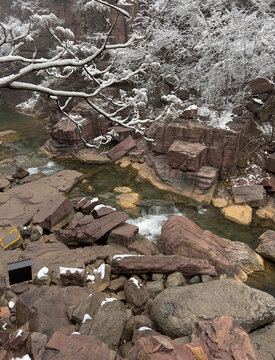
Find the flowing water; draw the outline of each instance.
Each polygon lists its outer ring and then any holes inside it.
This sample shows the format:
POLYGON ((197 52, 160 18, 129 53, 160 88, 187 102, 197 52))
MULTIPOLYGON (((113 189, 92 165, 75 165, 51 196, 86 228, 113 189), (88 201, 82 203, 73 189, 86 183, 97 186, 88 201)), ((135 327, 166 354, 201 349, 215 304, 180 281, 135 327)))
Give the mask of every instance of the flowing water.
MULTIPOLYGON (((253 225, 247 226, 239 225, 224 219, 219 210, 211 205, 206 208, 199 206, 193 202, 175 194, 159 190, 146 181, 137 181, 137 172, 131 168, 123 169, 116 165, 89 165, 67 159, 59 160, 52 160, 38 150, 47 138, 48 134, 40 122, 27 115, 19 114, 11 110, 0 111, 0 131, 12 129, 17 131, 15 142, 0 145, 0 159, 15 157, 18 164, 28 169, 31 174, 42 170, 47 176, 62 169, 72 169, 85 173, 86 181, 78 185, 69 195, 70 197, 83 196, 99 197, 102 202, 108 205, 116 206, 114 188, 118 186, 128 186, 142 195, 140 211, 134 214, 129 214, 130 218, 128 222, 138 225, 141 234, 154 242, 160 233, 163 224, 172 214, 181 214, 191 219, 202 228, 209 230, 222 237, 247 243, 253 249, 257 246, 257 237, 270 228, 261 227, 253 225)), ((265 260, 265 271, 255 273, 250 276, 247 283, 252 286, 270 293, 275 297, 275 264, 265 260)))

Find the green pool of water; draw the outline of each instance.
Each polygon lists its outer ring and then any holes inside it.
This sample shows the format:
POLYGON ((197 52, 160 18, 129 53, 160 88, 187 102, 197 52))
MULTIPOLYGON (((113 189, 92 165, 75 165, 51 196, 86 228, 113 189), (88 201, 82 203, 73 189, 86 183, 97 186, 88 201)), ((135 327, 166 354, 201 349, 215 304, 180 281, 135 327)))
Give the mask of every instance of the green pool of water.
MULTIPOLYGON (((239 225, 224 219, 219 210, 212 205, 204 208, 185 198, 171 193, 159 190, 146 181, 139 181, 135 170, 130 167, 122 169, 117 165, 89 165, 67 159, 57 160, 51 160, 37 150, 46 139, 48 134, 39 121, 35 121, 32 117, 8 110, 0 112, 0 131, 11 129, 16 130, 19 137, 16 142, 0 146, 0 160, 4 158, 21 155, 17 158, 20 165, 34 172, 43 170, 47 176, 61 169, 72 169, 85 173, 85 182, 78 185, 68 196, 72 197, 81 196, 99 197, 102 202, 109 205, 116 206, 114 188, 118 186, 128 186, 142 195, 140 214, 130 215, 133 221, 149 236, 156 237, 160 231, 162 225, 167 218, 174 214, 182 214, 194 221, 202 228, 209 230, 222 237, 247 243, 251 248, 255 249, 258 236, 270 228, 262 227, 254 225, 248 226, 239 225)), ((275 263, 265 261, 266 271, 255 273, 247 279, 249 285, 265 291, 275 295, 275 263)))

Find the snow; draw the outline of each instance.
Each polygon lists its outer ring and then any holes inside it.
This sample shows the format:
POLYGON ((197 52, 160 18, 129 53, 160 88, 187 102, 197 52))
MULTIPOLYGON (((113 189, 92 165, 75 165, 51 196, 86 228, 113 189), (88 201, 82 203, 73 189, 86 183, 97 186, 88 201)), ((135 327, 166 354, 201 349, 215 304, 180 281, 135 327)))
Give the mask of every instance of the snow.
POLYGON ((145 255, 131 254, 123 254, 121 255, 117 255, 113 256, 113 259, 120 260, 127 257, 140 257, 145 255))
POLYGON ((102 300, 101 307, 105 305, 107 303, 114 302, 112 301, 117 301, 117 299, 115 298, 106 298, 103 302, 102 300))
POLYGON ((25 355, 21 358, 17 357, 15 358, 11 358, 11 360, 31 360, 30 356, 29 355, 25 355))
POLYGON ((75 331, 70 335, 80 335, 80 332, 75 331))
POLYGON ((16 335, 16 337, 18 337, 22 335, 23 331, 22 329, 19 329, 16 335))
POLYGON ((263 105, 264 104, 262 100, 257 98, 253 98, 253 101, 258 104, 263 105))
POLYGON ((41 268, 37 274, 37 279, 42 279, 40 278, 46 277, 48 276, 49 270, 47 267, 42 267, 44 268, 41 268))
POLYGON ((93 198, 90 202, 92 203, 97 202, 99 201, 98 197, 93 198))
POLYGON ((108 206, 100 204, 100 205, 95 206, 94 210, 97 211, 103 208, 108 208, 113 210, 117 210, 115 208, 108 206))
POLYGON ((9 301, 8 306, 10 309, 14 308, 15 305, 13 301, 9 301))
POLYGON ((129 279, 140 289, 141 288, 141 284, 139 284, 138 280, 132 277, 129 279))
POLYGON ((93 275, 88 275, 87 277, 87 281, 91 281, 93 284, 95 280, 95 276, 93 275))
POLYGON ((227 125, 228 123, 232 122, 232 114, 231 110, 223 111, 220 115, 216 112, 209 109, 205 107, 199 107, 198 110, 198 115, 200 116, 204 116, 209 117, 209 122, 208 120, 207 125, 213 127, 213 128, 217 128, 234 132, 234 131, 230 129, 227 125))
POLYGON ((85 197, 82 198, 82 199, 77 202, 77 204, 78 204, 87 198, 85 197))
POLYGON ((103 264, 100 265, 98 269, 94 269, 93 273, 96 274, 100 274, 101 279, 104 279, 105 274, 105 270, 106 266, 104 262, 103 264))
POLYGON ((7 325, 7 323, 6 323, 2 325, 2 328, 5 332, 7 328, 6 329, 7 325))
POLYGON ((190 105, 189 107, 184 110, 197 110, 198 109, 197 105, 190 105))
POLYGON ((67 271, 73 274, 75 273, 79 273, 79 274, 83 272, 84 270, 85 269, 75 268, 59 267, 59 270, 60 274, 66 274, 67 271))
POLYGON ((145 327, 141 327, 136 331, 142 331, 153 330, 151 328, 147 327, 143 326, 145 327))
POLYGON ((91 320, 92 319, 90 315, 86 313, 83 318, 82 324, 83 322, 84 324, 87 320, 91 320))

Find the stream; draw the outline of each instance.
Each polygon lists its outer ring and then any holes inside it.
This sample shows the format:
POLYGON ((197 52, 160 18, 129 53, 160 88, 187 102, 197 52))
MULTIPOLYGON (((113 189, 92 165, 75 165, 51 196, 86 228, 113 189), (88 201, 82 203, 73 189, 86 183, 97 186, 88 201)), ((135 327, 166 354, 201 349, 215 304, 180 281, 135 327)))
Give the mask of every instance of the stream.
MULTIPOLYGON (((117 194, 112 191, 117 186, 129 186, 136 192, 142 194, 142 199, 139 213, 129 215, 129 222, 138 226, 141 234, 154 242, 160 233, 162 226, 169 216, 176 214, 184 215, 199 225, 202 229, 209 230, 222 237, 237 241, 246 242, 253 250, 257 245, 257 237, 270 228, 262 227, 251 224, 250 226, 239 225, 224 219, 219 210, 212 205, 205 208, 181 196, 157 189, 148 182, 144 180, 137 182, 137 172, 131 168, 122 168, 117 165, 90 165, 67 159, 50 159, 39 149, 49 136, 42 123, 31 116, 19 113, 12 110, 0 110, 0 131, 9 130, 17 131, 12 141, 6 144, 0 144, 0 161, 7 158, 15 158, 18 165, 27 169, 31 174, 41 171, 47 176, 51 175, 57 171, 64 169, 72 169, 84 173, 87 181, 76 186, 68 196, 70 197, 85 196, 98 197, 104 204, 118 207, 114 200, 117 194)), ((275 296, 275 263, 265 261, 265 271, 252 274, 248 279, 247 284, 251 286, 267 292, 275 296)))

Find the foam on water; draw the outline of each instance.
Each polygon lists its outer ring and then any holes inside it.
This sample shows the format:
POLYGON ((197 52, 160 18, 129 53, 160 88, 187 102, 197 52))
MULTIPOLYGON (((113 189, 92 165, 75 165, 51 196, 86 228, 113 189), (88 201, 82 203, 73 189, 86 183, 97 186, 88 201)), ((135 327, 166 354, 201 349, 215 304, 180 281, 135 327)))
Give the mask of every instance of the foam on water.
POLYGON ((30 173, 30 175, 40 172, 42 172, 47 176, 49 176, 53 174, 57 171, 59 170, 59 166, 52 161, 50 160, 44 165, 37 167, 31 167, 26 170, 30 173))

